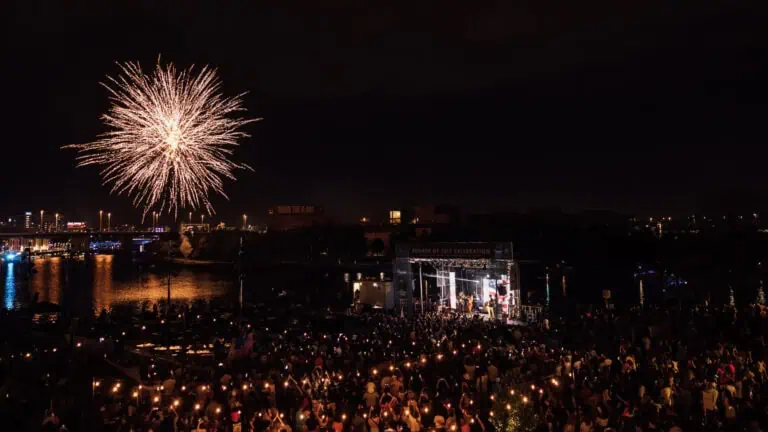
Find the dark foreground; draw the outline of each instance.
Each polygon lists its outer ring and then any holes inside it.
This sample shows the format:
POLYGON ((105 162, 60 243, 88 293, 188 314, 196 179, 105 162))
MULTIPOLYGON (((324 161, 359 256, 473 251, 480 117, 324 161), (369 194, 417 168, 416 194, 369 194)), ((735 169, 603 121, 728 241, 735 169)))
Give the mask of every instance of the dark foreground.
POLYGON ((137 315, 101 315, 93 325, 61 324, 56 313, 4 312, 1 323, 3 342, 0 364, 0 413, 4 430, 73 430, 156 431, 305 430, 309 431, 462 430, 621 431, 652 430, 761 430, 768 420, 768 376, 765 369, 767 318, 757 305, 736 313, 733 309, 594 311, 545 326, 519 327, 462 316, 428 314, 412 320, 381 314, 354 316, 304 312, 299 306, 273 310, 266 307, 239 309, 226 305, 199 303, 191 306, 176 306, 169 312, 145 311, 137 315))

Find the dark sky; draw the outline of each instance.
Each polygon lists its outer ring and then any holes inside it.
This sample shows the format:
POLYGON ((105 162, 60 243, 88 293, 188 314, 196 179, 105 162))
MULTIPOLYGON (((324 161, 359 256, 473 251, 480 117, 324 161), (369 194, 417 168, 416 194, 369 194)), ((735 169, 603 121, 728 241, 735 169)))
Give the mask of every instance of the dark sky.
POLYGON ((272 203, 324 204, 329 214, 344 218, 375 215, 389 206, 448 202, 469 210, 516 210, 555 206, 570 211, 600 208, 631 212, 687 212, 733 190, 766 188, 766 62, 764 14, 746 2, 575 1, 415 2, 316 1, 166 2, 64 2, 25 0, 4 4, 1 68, 3 145, 0 213, 59 209, 73 219, 95 219, 96 208, 112 209, 116 222, 137 221, 141 212, 131 209, 129 198, 110 196, 94 168, 74 169, 74 153, 58 149, 63 144, 87 142, 104 130, 98 116, 107 109, 107 94, 98 82, 118 71, 113 62, 135 60, 150 68, 159 56, 180 65, 209 64, 219 68, 227 95, 249 90, 245 103, 251 115, 266 118, 246 128, 251 135, 235 156, 256 168, 225 187, 231 200, 214 199, 219 218, 233 222, 244 211, 258 220, 272 203))

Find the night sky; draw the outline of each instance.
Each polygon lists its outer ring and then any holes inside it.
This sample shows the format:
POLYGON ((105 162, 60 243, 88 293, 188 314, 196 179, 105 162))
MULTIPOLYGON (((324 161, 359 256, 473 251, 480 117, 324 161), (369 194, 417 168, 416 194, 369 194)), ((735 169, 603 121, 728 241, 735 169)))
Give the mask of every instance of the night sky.
POLYGON ((127 197, 110 196, 94 168, 74 169, 74 151, 59 150, 61 145, 91 141, 104 129, 98 117, 108 108, 107 93, 98 83, 118 71, 115 61, 140 61, 145 68, 153 67, 158 55, 179 65, 208 64, 219 68, 226 95, 249 91, 244 101, 250 115, 265 119, 246 128, 251 135, 235 155, 256 169, 225 186, 231 200, 213 199, 220 219, 233 223, 245 211, 254 222, 264 218, 268 206, 276 204, 322 204, 330 215, 346 220, 381 214, 387 207, 425 203, 453 203, 468 211, 523 210, 546 207, 566 210, 607 209, 634 213, 691 211, 746 190, 761 196, 768 187, 766 136, 766 36, 761 12, 738 2, 646 2, 452 1, 379 3, 355 1, 127 2, 64 2, 27 0, 3 3, 1 64, 3 145, 0 215, 43 209, 64 211, 68 218, 95 221, 96 209, 112 210, 114 223, 139 221, 127 197))

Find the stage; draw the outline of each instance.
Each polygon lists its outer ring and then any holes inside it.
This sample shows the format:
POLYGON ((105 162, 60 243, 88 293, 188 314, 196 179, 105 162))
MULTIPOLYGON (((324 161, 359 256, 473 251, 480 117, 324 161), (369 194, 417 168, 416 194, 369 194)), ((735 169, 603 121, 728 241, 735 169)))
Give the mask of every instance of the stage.
POLYGON ((516 318, 520 316, 519 268, 514 261, 511 242, 431 243, 396 244, 393 266, 393 280, 394 302, 396 307, 404 308, 408 314, 423 312, 425 290, 429 298, 429 288, 434 288, 437 292, 437 303, 439 308, 470 314, 482 313, 499 317, 516 318), (414 311, 413 297, 419 297, 422 310, 414 311), (418 285, 418 293, 413 289, 418 285))

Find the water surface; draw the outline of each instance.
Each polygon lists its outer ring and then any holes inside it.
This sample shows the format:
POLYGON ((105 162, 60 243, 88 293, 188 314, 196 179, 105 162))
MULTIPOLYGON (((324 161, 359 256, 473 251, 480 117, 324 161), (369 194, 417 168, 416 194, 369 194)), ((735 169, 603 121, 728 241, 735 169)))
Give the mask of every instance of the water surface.
MULTIPOLYGON (((0 270, 3 304, 4 309, 16 309, 32 302, 37 294, 37 300, 59 304, 77 313, 97 313, 103 309, 110 310, 116 307, 128 306, 139 307, 145 302, 150 305, 167 300, 168 274, 161 270, 135 264, 130 258, 112 255, 96 255, 86 259, 67 259, 56 257, 34 260, 34 272, 27 272, 24 265, 17 263, 5 263, 0 270)), ((173 302, 188 302, 232 296, 236 277, 231 270, 218 270, 203 268, 180 267, 171 277, 171 296, 173 302)))

